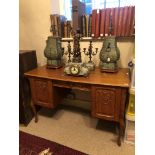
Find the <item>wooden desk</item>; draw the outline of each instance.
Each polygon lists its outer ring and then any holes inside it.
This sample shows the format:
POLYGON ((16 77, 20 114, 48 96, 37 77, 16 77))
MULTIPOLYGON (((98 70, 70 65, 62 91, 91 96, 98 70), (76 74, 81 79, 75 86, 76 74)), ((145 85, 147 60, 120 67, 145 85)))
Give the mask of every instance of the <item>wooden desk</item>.
POLYGON ((121 139, 124 135, 125 125, 125 107, 127 95, 128 95, 129 81, 128 69, 121 69, 116 73, 101 73, 97 67, 94 72, 93 70, 88 77, 76 77, 65 75, 62 68, 58 69, 47 69, 44 65, 43 67, 39 67, 33 70, 26 73, 25 74, 28 78, 30 82, 32 97, 33 102, 31 106, 35 115, 35 122, 39 121, 38 120, 34 104, 39 105, 45 107, 51 108, 55 108, 61 101, 64 97, 65 93, 67 92, 65 88, 77 89, 82 90, 91 91, 91 112, 92 116, 98 118, 118 122, 119 124, 119 134, 117 142, 120 147, 121 143, 121 139))

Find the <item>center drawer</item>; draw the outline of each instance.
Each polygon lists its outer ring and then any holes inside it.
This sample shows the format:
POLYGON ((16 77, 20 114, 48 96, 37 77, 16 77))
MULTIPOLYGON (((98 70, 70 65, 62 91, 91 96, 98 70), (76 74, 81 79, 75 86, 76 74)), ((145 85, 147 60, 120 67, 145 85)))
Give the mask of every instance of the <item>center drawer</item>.
POLYGON ((53 80, 53 86, 60 87, 69 88, 73 89, 77 89, 81 90, 90 91, 91 89, 91 85, 83 83, 74 82, 62 81, 57 80, 53 80))

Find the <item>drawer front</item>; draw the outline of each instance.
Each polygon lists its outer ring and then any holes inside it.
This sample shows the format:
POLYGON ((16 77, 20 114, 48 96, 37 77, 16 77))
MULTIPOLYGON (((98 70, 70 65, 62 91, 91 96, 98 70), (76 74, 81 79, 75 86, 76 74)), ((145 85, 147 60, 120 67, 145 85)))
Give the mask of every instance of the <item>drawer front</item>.
POLYGON ((53 80, 53 86, 61 87, 75 89, 89 91, 91 90, 91 85, 89 84, 74 82, 70 82, 66 81, 68 82, 65 81, 53 80))
POLYGON ((42 106, 51 108, 54 107, 53 102, 53 94, 52 85, 52 81, 43 79, 39 79, 35 78, 37 79, 30 79, 31 88, 32 94, 32 96, 34 103, 42 106))
POLYGON ((92 90, 92 115, 98 118, 103 118, 109 120, 118 120, 119 116, 119 111, 120 105, 119 107, 120 101, 119 103, 121 92, 121 90, 119 89, 114 88, 110 87, 93 87, 92 90))

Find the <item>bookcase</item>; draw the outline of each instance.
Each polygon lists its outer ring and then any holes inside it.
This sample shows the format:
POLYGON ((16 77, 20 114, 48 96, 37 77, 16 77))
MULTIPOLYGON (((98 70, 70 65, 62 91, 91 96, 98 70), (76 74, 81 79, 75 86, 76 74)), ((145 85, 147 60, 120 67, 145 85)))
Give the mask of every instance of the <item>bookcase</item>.
MULTIPOLYGON (((68 21, 70 20, 65 19, 61 20, 61 15, 54 23, 51 19, 51 27, 53 26, 52 24, 54 24, 57 28, 61 28, 61 30, 55 30, 58 32, 60 31, 65 33, 59 33, 59 37, 66 38, 72 38, 71 30, 75 30, 80 29, 81 34, 83 38, 91 37, 94 39, 101 39, 107 36, 113 35, 117 37, 134 37, 135 31, 135 6, 128 6, 111 8, 97 9, 92 10, 92 14, 86 15, 84 11, 85 9, 85 5, 84 3, 77 0, 72 0, 72 20, 68 21)), ((59 16, 57 15, 52 15, 55 16, 59 16)))
MULTIPOLYGON (((127 44, 134 43, 135 36, 134 35, 134 13, 135 7, 133 6, 125 6, 127 7, 113 8, 102 9, 98 10, 96 9, 92 11, 92 14, 88 15, 84 14, 80 12, 81 20, 81 26, 78 26, 81 28, 81 32, 82 36, 80 40, 80 44, 81 50, 82 52, 83 48, 88 48, 88 45, 91 40, 93 41, 93 48, 97 48, 96 47, 100 50, 105 37, 110 35, 109 31, 109 27, 111 23, 112 27, 111 35, 115 35, 118 43, 120 45, 126 42, 127 44)), ((72 46, 73 40, 73 36, 72 38, 71 30, 74 24, 74 21, 78 21, 79 20, 79 16, 77 16, 78 12, 78 9, 80 9, 80 6, 76 7, 73 6, 74 9, 73 9, 76 13, 76 17, 74 17, 75 13, 74 13, 72 17, 72 21, 67 21, 67 18, 66 20, 63 29, 64 27, 64 33, 61 37, 62 46, 67 50, 68 41, 70 41, 72 46)), ((129 58, 133 52, 134 48, 132 47, 135 45, 130 45, 132 46, 126 48, 124 47, 120 49, 122 58, 123 59, 120 66, 124 68, 125 67, 127 67, 127 64, 129 60, 129 58), (128 58, 124 57, 125 53, 129 56, 128 58), (126 65, 125 63, 126 60, 126 65)), ((98 65, 98 60, 96 59, 99 59, 98 52, 96 56, 93 58, 94 62, 98 65)), ((84 62, 87 62, 87 58, 83 53, 82 57, 84 62)), ((65 55, 64 58, 66 60, 65 55)))

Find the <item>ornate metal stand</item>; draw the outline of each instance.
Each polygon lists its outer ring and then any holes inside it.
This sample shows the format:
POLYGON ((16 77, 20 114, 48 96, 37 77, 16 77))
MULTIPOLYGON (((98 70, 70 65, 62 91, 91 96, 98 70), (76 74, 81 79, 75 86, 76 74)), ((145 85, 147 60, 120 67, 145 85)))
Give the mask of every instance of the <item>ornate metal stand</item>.
POLYGON ((81 52, 80 45, 79 40, 80 42, 81 35, 79 30, 76 31, 78 32, 73 32, 73 37, 74 35, 73 42, 73 58, 72 62, 79 63, 83 62, 81 60, 81 52))
POLYGON ((95 69, 95 65, 93 61, 92 60, 92 56, 96 55, 98 51, 98 48, 94 48, 97 50, 93 51, 92 48, 93 50, 92 41, 90 41, 89 47, 87 52, 85 47, 83 50, 84 54, 90 57, 89 58, 88 64, 87 62, 86 65, 90 70, 94 70, 95 69))

